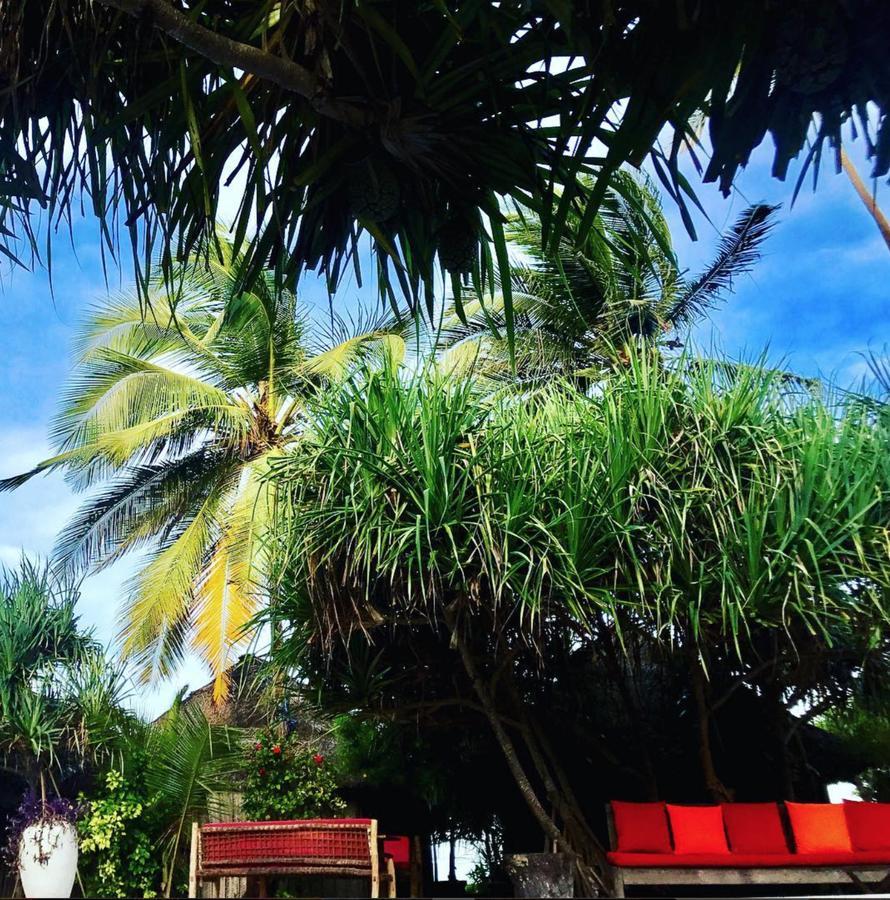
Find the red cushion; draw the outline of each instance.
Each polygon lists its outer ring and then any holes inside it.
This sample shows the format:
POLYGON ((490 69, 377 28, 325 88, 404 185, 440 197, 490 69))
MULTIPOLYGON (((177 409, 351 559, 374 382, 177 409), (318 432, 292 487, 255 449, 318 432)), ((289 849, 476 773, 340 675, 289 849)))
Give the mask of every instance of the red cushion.
POLYGON ((611 801, 617 840, 617 851, 670 853, 672 849, 664 802, 637 803, 620 801, 611 801))
POLYGON ((886 851, 855 851, 800 855, 795 853, 741 854, 732 853, 706 854, 675 854, 631 853, 616 851, 607 854, 608 861, 613 865, 629 868, 724 868, 733 869, 756 868, 783 868, 863 866, 885 865, 890 869, 890 854, 886 851))
POLYGON ((788 811, 794 837, 796 851, 800 854, 814 854, 844 852, 852 852, 852 847, 843 804, 798 803, 786 802, 786 807, 788 811))
POLYGON ((683 806, 667 804, 667 809, 673 836, 674 849, 676 854, 712 854, 729 853, 724 826, 722 810, 720 806, 683 806))
POLYGON ((730 803, 722 805, 723 814, 729 845, 733 854, 741 853, 750 854, 786 854, 790 852, 777 803, 730 803))
POLYGON ((890 851, 890 803, 883 803, 852 801, 846 800, 843 807, 853 849, 861 851, 890 851))
POLYGON ((406 869, 410 868, 410 838, 407 836, 387 836, 383 842, 384 853, 393 859, 394 865, 397 869, 406 869))

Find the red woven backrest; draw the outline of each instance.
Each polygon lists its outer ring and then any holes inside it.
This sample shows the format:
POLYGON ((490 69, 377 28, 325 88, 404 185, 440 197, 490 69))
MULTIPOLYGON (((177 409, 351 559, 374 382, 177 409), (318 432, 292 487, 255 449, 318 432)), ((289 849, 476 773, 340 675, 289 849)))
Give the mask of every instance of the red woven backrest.
POLYGON ((300 821, 212 823, 201 826, 201 868, 260 866, 281 863, 297 863, 301 860, 310 860, 317 864, 347 865, 354 867, 371 865, 370 831, 372 820, 304 820, 300 821))

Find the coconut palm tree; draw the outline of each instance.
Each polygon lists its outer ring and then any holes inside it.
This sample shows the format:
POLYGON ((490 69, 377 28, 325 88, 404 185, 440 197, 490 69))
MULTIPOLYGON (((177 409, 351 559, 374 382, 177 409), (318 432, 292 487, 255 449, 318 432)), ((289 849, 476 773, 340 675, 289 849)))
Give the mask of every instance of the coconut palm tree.
POLYGON ((731 290, 734 280, 749 270, 759 258, 760 247, 772 227, 777 206, 755 205, 746 209, 720 242, 714 259, 697 277, 687 278, 680 267, 656 190, 648 179, 623 170, 615 174, 592 227, 584 233, 581 214, 568 215, 566 234, 554 251, 542 252, 542 226, 540 217, 523 209, 511 217, 507 234, 518 262, 512 269, 512 322, 509 318, 502 292, 490 298, 447 308, 438 340, 446 369, 470 366, 492 375, 506 372, 511 349, 520 374, 573 374, 607 366, 630 340, 680 344, 679 335, 731 290))
POLYGON ((245 260, 222 239, 213 248, 201 247, 178 269, 172 286, 168 278, 149 284, 149 313, 136 293, 115 297, 97 309, 81 332, 74 369, 51 433, 59 452, 27 473, 1 482, 0 489, 12 489, 37 473, 63 469, 76 489, 95 489, 58 538, 56 553, 66 569, 96 571, 136 549, 148 549, 149 557, 133 580, 122 610, 120 634, 124 656, 136 660, 144 676, 167 673, 189 644, 216 675, 215 697, 224 696, 231 650, 248 639, 245 628, 266 596, 265 563, 260 538, 273 501, 263 481, 272 460, 299 438, 304 399, 322 384, 340 378, 353 362, 375 351, 398 357, 405 347, 396 325, 379 323, 351 334, 345 324, 334 322, 329 334, 320 337, 298 313, 295 294, 277 288, 270 272, 245 282, 245 260))

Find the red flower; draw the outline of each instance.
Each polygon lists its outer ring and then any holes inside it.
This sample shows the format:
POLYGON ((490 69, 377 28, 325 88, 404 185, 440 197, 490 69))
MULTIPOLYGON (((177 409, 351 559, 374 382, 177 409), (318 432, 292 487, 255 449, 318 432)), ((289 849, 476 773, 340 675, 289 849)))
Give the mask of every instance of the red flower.
POLYGON ((277 756, 281 754, 281 749, 279 745, 274 745, 272 749, 273 754, 277 756))
POLYGON ((258 771, 260 776, 264 776, 266 773, 266 772, 265 768, 261 767, 258 771))
POLYGON ((254 745, 254 749, 258 751, 262 749, 262 746, 261 742, 257 741, 254 745))
POLYGON ((313 757, 313 761, 317 766, 321 766, 324 762, 326 758, 322 755, 317 753, 313 757))

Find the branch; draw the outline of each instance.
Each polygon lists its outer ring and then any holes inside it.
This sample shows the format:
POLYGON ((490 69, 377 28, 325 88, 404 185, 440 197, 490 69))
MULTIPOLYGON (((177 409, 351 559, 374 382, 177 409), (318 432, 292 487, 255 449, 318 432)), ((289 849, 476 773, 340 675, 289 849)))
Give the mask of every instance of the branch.
POLYGON ((164 0, 97 0, 105 7, 116 9, 136 18, 148 14, 154 27, 217 65, 237 68, 275 84, 306 99, 319 114, 354 127, 360 127, 369 124, 369 114, 355 106, 338 101, 327 95, 324 87, 312 72, 289 59, 273 54, 249 44, 236 41, 202 26, 164 0))

